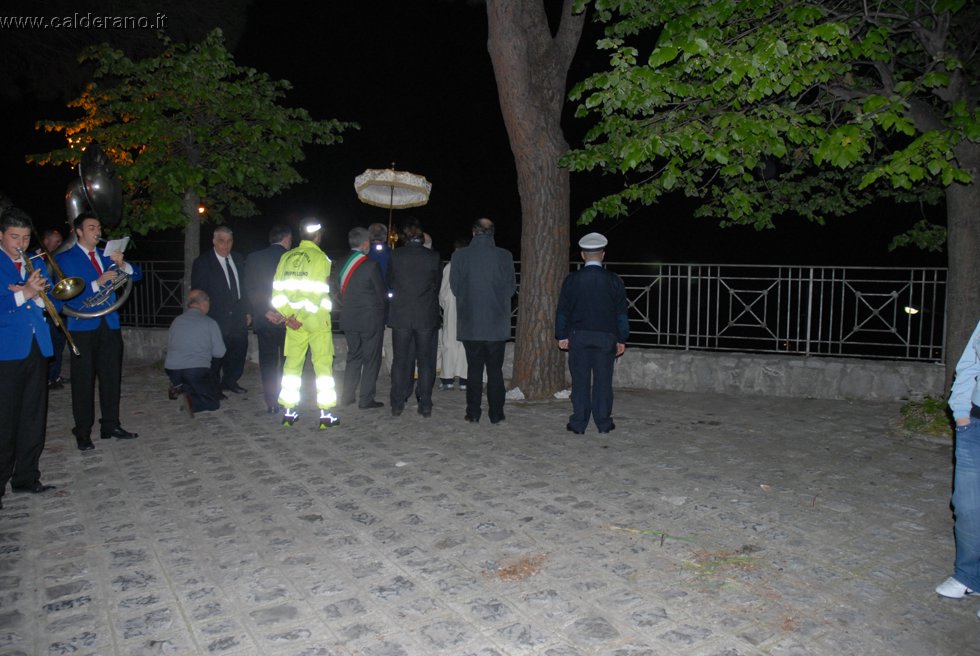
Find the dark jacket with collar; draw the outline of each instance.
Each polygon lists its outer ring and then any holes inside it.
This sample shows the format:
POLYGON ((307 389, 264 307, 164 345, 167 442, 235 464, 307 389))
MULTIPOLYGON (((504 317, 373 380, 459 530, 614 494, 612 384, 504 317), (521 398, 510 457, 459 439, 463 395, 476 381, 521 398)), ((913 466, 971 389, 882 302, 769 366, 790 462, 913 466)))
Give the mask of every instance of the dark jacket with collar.
POLYGON ((274 243, 263 249, 254 252, 249 255, 245 263, 244 284, 243 290, 248 299, 248 303, 253 315, 253 325, 256 332, 276 330, 281 330, 281 325, 272 324, 265 317, 266 312, 272 309, 271 302, 273 280, 279 261, 287 249, 280 244, 274 243))
POLYGON ((251 313, 245 286, 241 279, 245 271, 244 257, 234 250, 230 254, 236 268, 242 297, 237 300, 230 289, 222 266, 213 248, 198 257, 192 265, 192 288, 204 290, 209 296, 211 304, 209 314, 219 325, 225 335, 234 330, 247 330, 246 315, 251 313))
POLYGON ((383 330, 384 326, 385 306, 387 291, 378 263, 370 258, 366 258, 351 274, 345 289, 340 288, 342 281, 337 282, 336 296, 340 298, 340 327, 345 332, 363 332, 367 333, 383 330))
POLYGON ((516 290, 516 277, 513 256, 505 249, 497 247, 491 235, 475 235, 469 246, 455 251, 452 257, 450 271, 450 282, 457 306, 457 339, 461 341, 507 341, 510 337, 511 299, 516 290))
POLYGON ((437 252, 424 248, 420 242, 411 242, 406 245, 393 251, 389 260, 388 281, 393 295, 390 302, 388 324, 393 328, 404 328, 421 330, 438 328, 440 315, 438 299, 442 273, 441 261, 437 252))

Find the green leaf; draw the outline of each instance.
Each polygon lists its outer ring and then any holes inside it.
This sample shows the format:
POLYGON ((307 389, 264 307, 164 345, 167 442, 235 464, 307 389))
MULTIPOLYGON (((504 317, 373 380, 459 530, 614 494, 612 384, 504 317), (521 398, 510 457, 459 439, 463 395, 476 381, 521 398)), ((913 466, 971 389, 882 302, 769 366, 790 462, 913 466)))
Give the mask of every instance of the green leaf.
POLYGON ((673 46, 660 46, 662 47, 655 48, 648 58, 648 65, 653 68, 659 67, 676 59, 679 53, 679 49, 673 46))

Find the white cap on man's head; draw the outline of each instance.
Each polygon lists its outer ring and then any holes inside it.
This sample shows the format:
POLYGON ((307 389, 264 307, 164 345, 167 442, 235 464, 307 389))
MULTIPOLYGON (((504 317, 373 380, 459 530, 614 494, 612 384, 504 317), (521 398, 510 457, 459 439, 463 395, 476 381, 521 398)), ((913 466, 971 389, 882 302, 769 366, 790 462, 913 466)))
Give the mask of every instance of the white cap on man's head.
POLYGON ((578 243, 580 247, 583 251, 596 251, 603 250, 609 242, 604 235, 594 232, 586 235, 581 238, 578 243))

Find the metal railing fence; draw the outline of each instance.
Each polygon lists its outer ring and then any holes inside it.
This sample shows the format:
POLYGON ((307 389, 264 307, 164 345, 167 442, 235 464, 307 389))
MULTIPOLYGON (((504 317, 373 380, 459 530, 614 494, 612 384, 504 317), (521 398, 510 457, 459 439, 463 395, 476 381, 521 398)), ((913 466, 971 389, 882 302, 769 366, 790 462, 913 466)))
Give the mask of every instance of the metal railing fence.
MULTIPOLYGON (((679 349, 718 350, 873 358, 942 362, 944 353, 946 278, 945 268, 904 268, 606 262, 606 266, 623 278, 628 295, 632 346, 652 346, 679 349)), ((120 312, 123 325, 138 327, 166 327, 181 311, 182 262, 176 261, 143 261, 144 280, 135 285, 130 299, 120 312)), ((511 322, 515 327, 519 289, 511 322)))

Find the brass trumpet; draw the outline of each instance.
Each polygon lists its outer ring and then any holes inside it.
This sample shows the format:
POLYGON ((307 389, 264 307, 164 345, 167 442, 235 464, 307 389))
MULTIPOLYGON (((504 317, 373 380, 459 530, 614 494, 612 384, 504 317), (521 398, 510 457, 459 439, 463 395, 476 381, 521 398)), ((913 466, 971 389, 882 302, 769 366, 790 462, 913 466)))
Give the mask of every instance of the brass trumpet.
POLYGON ((66 301, 76 297, 82 293, 85 283, 81 277, 66 277, 55 260, 52 254, 42 248, 38 256, 46 259, 50 265, 52 275, 57 281, 51 288, 51 295, 60 301, 66 301))
MULTIPOLYGON (((73 340, 71 335, 53 304, 45 291, 39 291, 38 296, 42 301, 50 319, 65 335, 72 352, 75 356, 79 356, 80 352, 73 340)), ((23 258, 25 271, 28 277, 33 273, 34 267, 31 262, 31 258, 25 255, 24 251, 18 248, 17 252, 23 258)))

